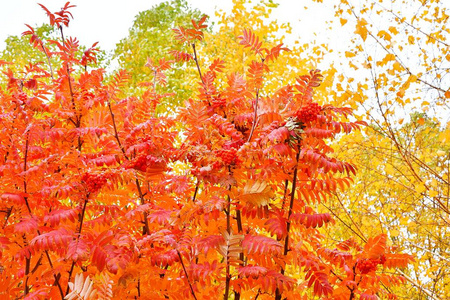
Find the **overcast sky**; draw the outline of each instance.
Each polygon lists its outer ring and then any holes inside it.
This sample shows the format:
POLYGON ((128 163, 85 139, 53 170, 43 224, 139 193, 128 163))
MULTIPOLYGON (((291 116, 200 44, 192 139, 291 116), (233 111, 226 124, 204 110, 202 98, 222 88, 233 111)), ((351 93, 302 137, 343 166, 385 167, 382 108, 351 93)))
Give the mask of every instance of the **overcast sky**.
MULTIPOLYGON (((66 35, 77 37, 81 44, 89 46, 98 41, 100 46, 103 50, 112 50, 117 42, 127 36, 128 30, 132 25, 135 16, 141 11, 146 10, 163 1, 159 0, 74 0, 70 3, 77 6, 71 9, 74 18, 66 31, 66 35)), ((19 35, 27 29, 24 24, 28 24, 32 26, 39 25, 48 21, 46 14, 36 3, 41 3, 53 12, 59 10, 68 0, 0 0, 0 50, 4 49, 5 45, 4 41, 8 35, 19 35)), ((302 43, 314 38, 312 29, 319 30, 324 29, 326 20, 333 16, 332 7, 328 3, 328 10, 323 9, 326 4, 322 4, 316 9, 304 10, 305 0, 274 0, 281 4, 273 13, 274 18, 283 22, 289 21, 295 30, 292 39, 302 39, 302 43)), ((219 9, 230 12, 232 5, 232 0, 188 0, 192 7, 200 9, 204 13, 213 16, 215 9, 219 9)))

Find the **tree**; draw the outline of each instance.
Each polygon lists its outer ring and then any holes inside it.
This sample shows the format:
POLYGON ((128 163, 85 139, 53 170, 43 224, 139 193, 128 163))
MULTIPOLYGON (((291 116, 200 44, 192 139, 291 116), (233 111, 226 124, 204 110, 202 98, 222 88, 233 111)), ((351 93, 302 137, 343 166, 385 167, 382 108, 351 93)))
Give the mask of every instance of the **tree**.
POLYGON ((415 288, 399 291, 403 297, 420 297, 424 294, 432 299, 449 298, 448 278, 449 248, 443 237, 448 235, 449 225, 449 150, 448 143, 450 136, 448 99, 450 95, 447 71, 449 66, 448 45, 446 41, 449 33, 448 22, 449 6, 442 1, 382 1, 375 3, 371 1, 341 1, 336 7, 336 14, 343 29, 355 33, 344 54, 348 59, 342 62, 346 71, 342 71, 334 90, 336 99, 359 110, 370 124, 362 134, 357 133, 350 139, 344 138, 338 143, 341 157, 355 156, 359 158, 359 174, 355 179, 357 183, 356 188, 343 194, 334 202, 333 209, 354 231, 369 233, 383 231, 389 234, 398 247, 418 256, 416 263, 409 271, 409 282, 415 288), (345 216, 347 209, 352 211, 345 216), (378 224, 375 230, 373 224, 378 224))
MULTIPOLYGON (((132 297, 150 299, 211 299, 222 293, 224 299, 274 298, 279 299, 344 298, 376 299, 376 293, 391 296, 388 288, 402 283, 404 277, 390 274, 392 269, 405 268, 412 259, 411 255, 399 253, 390 247, 385 234, 375 236, 362 245, 351 238, 328 246, 320 229, 333 223, 331 215, 316 212, 315 206, 341 189, 345 190, 356 172, 353 164, 335 158, 327 141, 360 128, 365 122, 349 120, 351 108, 316 103, 314 91, 321 84, 322 76, 317 69, 299 77, 290 85, 282 85, 274 92, 263 93, 265 80, 270 77, 268 64, 286 51, 283 47, 267 45, 249 29, 243 31, 238 42, 256 58, 244 69, 246 74, 230 73, 221 88, 216 81, 222 69, 220 60, 214 60, 208 69, 201 69, 196 44, 204 39, 206 16, 192 22, 192 27, 176 27, 174 32, 198 72, 198 91, 194 98, 187 99, 176 116, 155 114, 156 105, 164 96, 156 92, 155 85, 148 85, 141 95, 129 97, 123 93, 128 77, 126 71, 118 71, 109 82, 104 79, 105 70, 87 67, 95 61, 96 51, 81 52, 75 38, 64 38, 64 28, 69 25, 71 4, 67 3, 59 12, 53 13, 43 6, 52 25, 60 29, 61 39, 50 41, 60 50, 55 53, 60 61, 53 77, 38 65, 30 65, 26 74, 15 73, 2 62, 8 86, 0 90, 2 132, 0 142, 0 193, 2 218, 0 292, 16 298, 106 299, 132 297)), ((31 43, 39 42, 30 27, 31 43)))
POLYGON ((175 95, 169 99, 171 103, 163 103, 163 108, 166 109, 176 107, 184 99, 191 95, 190 85, 186 83, 193 81, 193 78, 186 78, 189 73, 183 68, 165 70, 165 73, 157 73, 158 61, 163 60, 169 62, 173 59, 168 51, 178 49, 179 45, 174 42, 171 29, 177 26, 186 26, 191 23, 191 19, 198 19, 200 16, 200 11, 191 9, 185 0, 172 0, 161 3, 149 10, 141 12, 137 15, 133 24, 129 31, 129 35, 118 43, 114 52, 113 59, 117 59, 121 68, 126 69, 130 75, 129 84, 126 86, 129 92, 138 92, 138 84, 144 82, 152 82, 155 80, 170 80, 170 84, 157 86, 165 93, 172 93, 175 95), (163 77, 157 77, 158 74, 163 77))

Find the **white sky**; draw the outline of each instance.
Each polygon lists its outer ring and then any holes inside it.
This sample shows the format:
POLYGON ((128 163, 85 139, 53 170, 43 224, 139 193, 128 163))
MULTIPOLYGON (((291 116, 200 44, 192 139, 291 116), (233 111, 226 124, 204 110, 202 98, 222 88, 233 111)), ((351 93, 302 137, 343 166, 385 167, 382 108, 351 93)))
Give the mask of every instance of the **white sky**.
MULTIPOLYGON (((68 36, 77 37, 81 44, 89 46, 98 41, 101 49, 106 50, 112 50, 117 42, 128 35, 128 29, 132 26, 134 18, 140 11, 146 10, 163 1, 159 0, 73 0, 69 2, 77 6, 70 10, 74 17, 65 33, 68 36)), ((28 28, 23 24, 28 24, 34 27, 43 23, 47 23, 48 19, 45 13, 37 3, 41 3, 53 12, 61 10, 60 9, 68 0, 0 0, 0 50, 4 49, 5 45, 4 41, 8 35, 19 35, 28 28)), ((333 17, 332 4, 328 4, 329 9, 325 10, 326 4, 312 4, 316 9, 304 9, 305 3, 310 0, 274 0, 281 5, 273 11, 273 17, 282 22, 290 22, 294 29, 294 33, 291 39, 301 39, 301 42, 310 42, 314 37, 312 30, 325 31, 325 22, 333 17), (308 27, 312 23, 314 27, 308 27)), ((232 0, 188 0, 191 6, 199 9, 210 16, 214 16, 215 8, 230 11, 232 6, 232 0)))

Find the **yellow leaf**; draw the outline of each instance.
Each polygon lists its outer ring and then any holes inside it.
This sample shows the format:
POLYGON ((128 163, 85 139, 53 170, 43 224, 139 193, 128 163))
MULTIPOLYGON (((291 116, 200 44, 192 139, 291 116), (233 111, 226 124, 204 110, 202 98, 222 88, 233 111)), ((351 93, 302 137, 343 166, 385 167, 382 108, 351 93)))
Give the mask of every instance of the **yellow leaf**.
POLYGON ((400 233, 400 231, 396 229, 391 229, 390 232, 391 237, 397 237, 400 233))
POLYGON ((395 55, 391 53, 390 53, 386 55, 382 60, 377 62, 377 65, 382 66, 386 65, 387 63, 391 61, 395 61, 396 59, 395 55))
POLYGON ((347 58, 350 58, 355 56, 355 53, 347 51, 346 50, 345 55, 347 58))
POLYGON ((390 174, 394 174, 395 172, 394 167, 393 169, 392 165, 389 164, 385 166, 385 172, 390 175, 390 174))
POLYGON ((416 82, 418 78, 416 75, 410 75, 408 79, 409 82, 416 82))
POLYGON ((390 28, 388 29, 391 33, 395 35, 399 33, 396 27, 390 26, 392 27, 388 27, 390 28))
POLYGON ((364 42, 366 40, 368 31, 367 30, 366 25, 368 24, 366 20, 364 19, 359 19, 356 26, 355 34, 356 34, 360 35, 364 42))
POLYGON ((417 121, 418 124, 420 125, 424 125, 425 121, 424 118, 419 118, 417 121))
POLYGON ((403 69, 400 63, 396 61, 393 65, 393 69, 397 71, 402 71, 403 69))
POLYGON ((425 190, 426 192, 426 188, 424 184, 421 184, 416 187, 416 191, 419 193, 423 193, 425 190))
POLYGON ((429 196, 432 197, 436 197, 439 193, 438 192, 434 190, 430 190, 429 192, 429 196))
POLYGON ((424 106, 426 106, 430 104, 428 101, 423 101, 421 105, 424 106))
POLYGON ((450 142, 450 130, 447 130, 443 131, 443 132, 439 134, 439 140, 443 142, 450 142))
POLYGON ((387 32, 383 30, 381 31, 377 34, 378 37, 383 38, 387 41, 390 42, 391 40, 391 35, 387 32))
POLYGON ((347 20, 342 18, 340 18, 340 20, 341 26, 345 25, 347 22, 347 20))
POLYGON ((431 182, 430 186, 436 188, 438 185, 438 181, 435 179, 434 178, 431 182))
POLYGON ((248 181, 241 192, 241 195, 238 196, 241 201, 244 201, 258 207, 265 206, 269 204, 270 200, 273 196, 273 192, 271 186, 266 183, 267 182, 261 181, 254 181, 256 182, 248 181))
POLYGON ((414 44, 415 40, 416 39, 412 36, 410 36, 408 37, 408 41, 410 44, 414 44))

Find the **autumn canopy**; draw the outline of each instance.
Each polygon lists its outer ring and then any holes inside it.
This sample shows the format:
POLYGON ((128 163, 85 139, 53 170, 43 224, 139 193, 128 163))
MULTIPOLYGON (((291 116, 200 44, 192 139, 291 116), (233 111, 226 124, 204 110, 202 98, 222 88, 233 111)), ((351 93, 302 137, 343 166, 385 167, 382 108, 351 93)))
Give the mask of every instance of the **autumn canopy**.
MULTIPOLYGON (((251 5, 245 0, 236 0, 231 14, 220 13, 220 22, 212 26, 207 16, 190 8, 185 1, 176 0, 159 5, 138 15, 128 37, 121 40, 111 58, 96 44, 89 47, 82 46, 83 37, 68 37, 64 32, 76 18, 68 1, 58 12, 40 4, 50 21, 41 27, 27 26, 22 37, 10 37, 0 59, 0 299, 368 299, 443 299, 450 295, 447 270, 450 257, 447 243, 449 222, 449 136, 448 116, 432 112, 432 108, 448 108, 448 81, 444 75, 450 56, 437 63, 412 46, 423 42, 422 49, 434 49, 436 57, 448 50, 446 22, 427 19, 427 13, 415 14, 422 27, 391 9, 361 4, 356 7, 344 0, 335 8, 339 26, 354 26, 351 46, 335 65, 322 72, 314 67, 324 58, 324 45, 284 45, 279 33, 291 31, 289 25, 269 22, 270 11, 277 6, 271 1, 251 5), (409 44, 396 44, 404 38, 432 68, 408 59, 409 44), (385 16, 390 22, 386 30, 374 27, 385 16), (112 58, 121 66, 110 70, 112 58), (348 77, 361 68, 356 79, 348 77), (423 31, 440 26, 439 32, 423 31)), ((417 10, 435 8, 438 16, 445 14, 445 6, 423 3, 417 10)))

